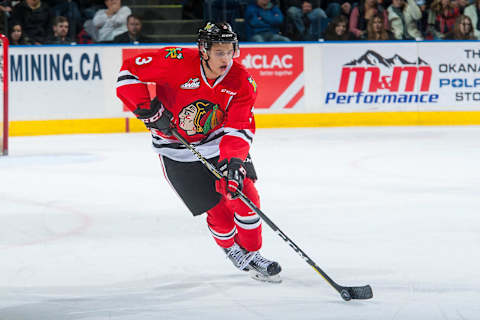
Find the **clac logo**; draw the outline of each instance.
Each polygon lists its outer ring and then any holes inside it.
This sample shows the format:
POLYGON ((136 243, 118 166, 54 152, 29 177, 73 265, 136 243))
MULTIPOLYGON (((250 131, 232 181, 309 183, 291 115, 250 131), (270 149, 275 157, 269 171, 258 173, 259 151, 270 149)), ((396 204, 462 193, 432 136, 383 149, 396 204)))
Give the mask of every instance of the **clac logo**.
POLYGON ((282 56, 276 54, 272 56, 266 55, 252 55, 248 54, 242 61, 242 63, 247 69, 251 68, 256 69, 272 69, 276 68, 281 69, 289 69, 293 68, 292 60, 293 56, 289 54, 286 54, 282 56))

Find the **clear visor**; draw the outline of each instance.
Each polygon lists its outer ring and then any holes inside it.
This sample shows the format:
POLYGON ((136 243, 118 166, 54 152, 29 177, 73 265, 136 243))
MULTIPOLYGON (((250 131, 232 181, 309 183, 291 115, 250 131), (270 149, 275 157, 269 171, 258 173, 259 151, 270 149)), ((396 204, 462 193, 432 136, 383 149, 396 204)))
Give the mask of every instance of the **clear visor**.
POLYGON ((213 55, 219 58, 223 58, 225 56, 232 56, 232 58, 238 58, 240 55, 240 51, 238 41, 211 41, 212 45, 212 47, 208 48, 207 43, 206 41, 203 41, 199 43, 199 49, 203 52, 207 53, 208 50, 210 50, 212 55, 213 55), (214 44, 233 44, 233 46, 232 50, 216 50, 212 48, 214 44))

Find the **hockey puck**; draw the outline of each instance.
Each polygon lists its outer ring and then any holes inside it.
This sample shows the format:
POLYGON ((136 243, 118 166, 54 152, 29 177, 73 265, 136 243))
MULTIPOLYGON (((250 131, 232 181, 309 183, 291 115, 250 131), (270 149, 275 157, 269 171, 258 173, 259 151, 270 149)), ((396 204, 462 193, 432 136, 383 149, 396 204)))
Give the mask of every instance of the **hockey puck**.
POLYGON ((352 298, 350 294, 348 291, 349 290, 343 289, 341 292, 341 298, 342 296, 343 300, 348 301, 352 299, 352 298))

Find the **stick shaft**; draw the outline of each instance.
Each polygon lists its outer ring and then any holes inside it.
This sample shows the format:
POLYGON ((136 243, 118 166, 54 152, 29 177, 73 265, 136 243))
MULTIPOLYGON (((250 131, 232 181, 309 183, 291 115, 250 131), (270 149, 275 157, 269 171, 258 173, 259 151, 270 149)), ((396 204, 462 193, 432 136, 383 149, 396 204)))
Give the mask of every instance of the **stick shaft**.
MULTIPOLYGON (((298 246, 264 213, 246 196, 240 191, 239 194, 239 198, 253 211, 260 216, 265 223, 300 256, 304 260, 332 286, 336 290, 340 292, 343 288, 335 282, 298 246)), ((187 148, 192 151, 195 155, 205 166, 217 179, 222 179, 223 177, 216 167, 209 162, 186 140, 180 135, 176 129, 172 129, 172 134, 187 148)))

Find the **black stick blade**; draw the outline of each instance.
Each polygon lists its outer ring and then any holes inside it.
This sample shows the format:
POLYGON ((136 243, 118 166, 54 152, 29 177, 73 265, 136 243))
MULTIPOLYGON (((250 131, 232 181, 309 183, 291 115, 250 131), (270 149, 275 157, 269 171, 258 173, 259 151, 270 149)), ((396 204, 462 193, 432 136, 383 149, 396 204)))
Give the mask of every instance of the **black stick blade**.
POLYGON ((352 299, 370 299, 373 297, 373 293, 372 289, 369 284, 365 286, 359 287, 342 287, 340 293, 342 297, 345 301, 348 301, 352 299))

